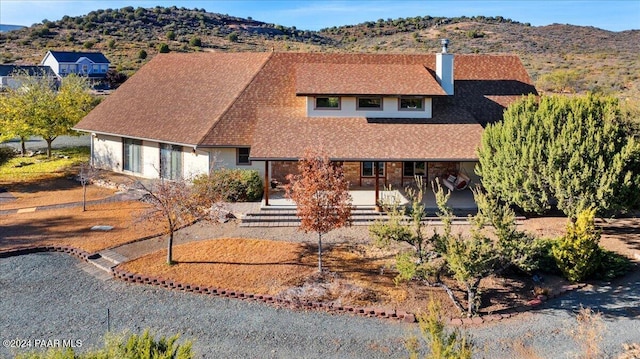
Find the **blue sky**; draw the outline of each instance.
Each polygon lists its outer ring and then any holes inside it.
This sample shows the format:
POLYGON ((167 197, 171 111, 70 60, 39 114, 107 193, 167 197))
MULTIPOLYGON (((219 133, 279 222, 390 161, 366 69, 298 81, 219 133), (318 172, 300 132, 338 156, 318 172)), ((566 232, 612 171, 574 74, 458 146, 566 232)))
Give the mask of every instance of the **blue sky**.
POLYGON ((5 24, 28 26, 46 19, 53 21, 61 18, 65 15, 74 16, 83 15, 93 10, 109 8, 115 9, 127 6, 142 7, 169 6, 174 5, 187 8, 203 8, 210 12, 221 13, 241 17, 251 17, 256 20, 290 26, 294 26, 302 30, 316 30, 327 27, 361 23, 365 21, 374 21, 380 18, 393 18, 431 15, 451 17, 458 16, 500 16, 524 23, 528 22, 535 26, 540 26, 557 23, 597 27, 613 31, 640 29, 640 0, 614 0, 610 1, 594 0, 539 0, 535 1, 501 0, 468 1, 456 0, 444 1, 440 0, 354 1, 309 0, 305 1, 235 1, 145 0, 115 1, 67 0, 0 0, 0 23, 5 24))

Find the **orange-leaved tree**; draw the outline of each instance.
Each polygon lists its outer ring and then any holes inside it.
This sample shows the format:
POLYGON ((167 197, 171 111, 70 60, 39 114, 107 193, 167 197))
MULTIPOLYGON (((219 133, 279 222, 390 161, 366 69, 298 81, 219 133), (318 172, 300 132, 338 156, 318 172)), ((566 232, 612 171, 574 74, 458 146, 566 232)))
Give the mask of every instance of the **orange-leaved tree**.
POLYGON ((286 187, 286 196, 294 201, 297 206, 297 214, 301 221, 300 229, 306 232, 316 232, 318 236, 318 271, 322 272, 322 235, 330 231, 351 224, 352 198, 348 191, 349 184, 345 177, 341 166, 330 161, 328 155, 321 150, 306 149, 303 158, 299 159, 298 168, 299 174, 294 175, 290 174, 286 177, 290 182, 286 187))

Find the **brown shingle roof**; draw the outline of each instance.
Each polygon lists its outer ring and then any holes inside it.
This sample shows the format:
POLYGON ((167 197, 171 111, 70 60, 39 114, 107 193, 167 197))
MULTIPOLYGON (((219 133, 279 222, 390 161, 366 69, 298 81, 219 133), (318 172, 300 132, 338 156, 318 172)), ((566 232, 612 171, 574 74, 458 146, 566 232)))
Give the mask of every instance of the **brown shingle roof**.
POLYGON ((379 64, 337 64, 315 63, 303 63, 296 66, 296 94, 301 95, 446 95, 444 91, 432 74, 422 65, 407 64, 403 65, 379 64))
POLYGON ((230 146, 251 146, 252 158, 298 158, 306 147, 323 145, 335 159, 475 159, 483 124, 501 119, 504 107, 523 94, 536 93, 529 76, 516 55, 456 55, 454 59, 455 95, 433 97, 433 118, 419 120, 350 118, 306 118, 306 97, 297 95, 297 91, 329 91, 323 83, 311 83, 314 68, 328 70, 353 69, 362 76, 369 69, 383 69, 386 84, 398 69, 409 69, 413 73, 420 72, 426 82, 411 81, 406 89, 395 87, 392 91, 374 90, 378 84, 365 82, 352 86, 341 79, 332 83, 344 91, 362 94, 380 91, 387 95, 411 90, 412 86, 425 88, 434 85, 435 54, 369 54, 283 53, 264 54, 248 53, 201 53, 157 56, 79 123, 77 129, 178 143, 196 144, 203 147, 230 146))
POLYGON ((480 140, 483 129, 471 115, 464 110, 450 106, 434 111, 434 118, 427 119, 329 118, 310 118, 303 116, 283 116, 273 111, 264 111, 260 113, 251 150, 251 157, 257 159, 299 159, 307 147, 322 147, 333 160, 472 160, 478 157, 475 152, 480 140))
POLYGON ((76 129, 94 132, 121 135, 127 137, 150 139, 166 142, 191 145, 198 145, 202 138, 219 119, 247 86, 269 57, 268 53, 198 53, 196 54, 162 54, 155 57, 76 125, 76 129))

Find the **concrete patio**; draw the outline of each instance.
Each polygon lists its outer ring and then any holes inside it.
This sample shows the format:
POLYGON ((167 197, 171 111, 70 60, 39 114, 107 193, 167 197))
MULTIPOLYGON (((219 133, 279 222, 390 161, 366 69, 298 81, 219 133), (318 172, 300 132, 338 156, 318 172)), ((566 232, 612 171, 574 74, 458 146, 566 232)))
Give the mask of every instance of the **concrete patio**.
MULTIPOLYGON (((461 191, 453 191, 447 204, 455 210, 461 210, 466 212, 477 210, 477 206, 474 200, 473 193, 469 188, 461 191)), ((265 200, 263 199, 261 205, 261 209, 277 209, 290 210, 295 209, 295 204, 292 200, 285 198, 283 189, 277 189, 269 191, 269 206, 265 206, 265 200)), ((372 189, 355 189, 349 191, 352 197, 354 206, 358 209, 371 209, 375 207, 375 191, 372 189)), ((393 202, 395 198, 400 205, 408 205, 410 201, 404 190, 380 190, 380 201, 389 203, 393 202)), ((437 209, 434 192, 430 189, 426 189, 422 201, 425 205, 427 212, 435 212, 437 209)))

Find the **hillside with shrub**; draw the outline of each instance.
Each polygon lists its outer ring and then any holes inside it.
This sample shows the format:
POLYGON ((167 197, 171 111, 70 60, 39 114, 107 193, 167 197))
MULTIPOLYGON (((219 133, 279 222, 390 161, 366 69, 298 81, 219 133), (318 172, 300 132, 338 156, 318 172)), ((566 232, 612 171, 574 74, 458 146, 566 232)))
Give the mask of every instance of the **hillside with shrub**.
POLYGON ((640 30, 613 32, 591 27, 556 24, 538 27, 504 18, 479 16, 450 18, 423 16, 394 19, 380 19, 359 24, 311 31, 262 22, 257 20, 207 12, 203 9, 190 9, 174 7, 100 9, 78 17, 66 16, 56 21, 45 20, 26 28, 0 33, 0 63, 38 63, 49 49, 104 52, 117 70, 130 75, 159 52, 227 51, 301 51, 396 53, 433 53, 439 51, 439 38, 451 39, 450 51, 454 53, 514 53, 519 55, 539 89, 544 92, 573 93, 592 91, 612 94, 640 102, 640 30))

